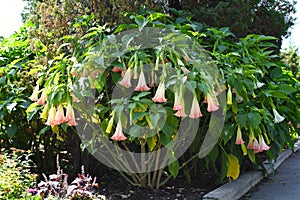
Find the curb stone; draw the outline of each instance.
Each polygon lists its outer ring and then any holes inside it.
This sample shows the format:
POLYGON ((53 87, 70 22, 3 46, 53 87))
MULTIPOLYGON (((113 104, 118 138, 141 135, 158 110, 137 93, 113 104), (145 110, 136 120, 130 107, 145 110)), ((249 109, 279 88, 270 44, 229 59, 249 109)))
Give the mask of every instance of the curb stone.
MULTIPOLYGON (((230 182, 229 182, 210 192, 203 196, 203 200, 237 200, 246 194, 248 191, 262 180, 263 180, 265 176, 263 172, 261 171, 251 171, 241 175, 237 180, 230 182)), ((270 174, 275 170, 289 157, 290 157, 293 152, 291 149, 287 149, 280 153, 276 161, 277 162, 268 163, 268 160, 263 163, 264 167, 266 170, 267 174, 270 174)), ((300 141, 299 141, 295 143, 294 148, 294 152, 298 151, 300 148, 300 141)))

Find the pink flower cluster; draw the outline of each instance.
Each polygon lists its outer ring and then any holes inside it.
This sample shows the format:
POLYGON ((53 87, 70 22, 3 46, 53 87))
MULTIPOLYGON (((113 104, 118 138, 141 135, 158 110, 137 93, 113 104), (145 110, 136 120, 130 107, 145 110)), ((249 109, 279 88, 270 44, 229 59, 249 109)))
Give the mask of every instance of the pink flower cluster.
POLYGON ((51 106, 50 110, 49 111, 48 118, 45 124, 48 125, 52 126, 55 125, 59 125, 67 122, 68 127, 69 126, 76 126, 77 124, 76 120, 75 122, 75 117, 73 108, 71 104, 69 103, 68 102, 66 109, 66 116, 64 113, 64 109, 62 105, 61 104, 57 106, 57 110, 55 106, 51 106))
MULTIPOLYGON (((48 105, 46 103, 47 98, 46 89, 42 90, 42 93, 39 99, 38 97, 40 91, 39 86, 38 84, 34 89, 32 95, 28 98, 31 99, 29 100, 36 101, 36 103, 40 105, 44 105, 45 107, 41 115, 41 117, 46 119, 47 118, 47 120, 45 124, 51 126, 55 125, 59 125, 67 122, 68 127, 69 126, 76 126, 77 122, 75 121, 74 110, 71 104, 72 103, 68 103, 66 107, 66 114, 65 116, 64 109, 64 108, 62 104, 60 104, 56 107, 52 105, 48 113, 48 105), (45 116, 48 114, 48 117, 45 116)), ((70 95, 73 99, 74 102, 78 102, 80 100, 76 97, 75 97, 73 93, 71 91, 70 95)))
MULTIPOLYGON (((197 118, 202 117, 202 115, 197 97, 194 94, 190 113, 188 116, 185 112, 185 104, 183 96, 183 94, 179 94, 179 93, 180 92, 176 91, 174 93, 175 97, 173 110, 178 111, 174 114, 178 117, 185 117, 189 116, 191 118, 197 118)), ((163 103, 168 101, 165 97, 165 82, 161 81, 159 84, 155 94, 151 101, 153 101, 159 103, 163 103)), ((205 97, 206 101, 205 101, 208 105, 207 112, 211 112, 215 111, 219 109, 219 105, 218 101, 216 97, 209 94, 205 97)), ((132 86, 131 81, 133 74, 132 69, 128 68, 125 73, 125 74, 119 84, 127 88, 133 87, 132 86)), ((146 83, 145 76, 143 71, 140 72, 138 83, 136 87, 135 86, 135 91, 149 91, 150 89, 147 85, 146 83)), ((182 68, 183 72, 184 70, 185 75, 187 75, 190 71, 185 68, 182 68)), ((115 72, 122 72, 115 67, 112 71, 115 72)), ((185 81, 187 80, 187 76, 186 76, 185 77, 185 81)))

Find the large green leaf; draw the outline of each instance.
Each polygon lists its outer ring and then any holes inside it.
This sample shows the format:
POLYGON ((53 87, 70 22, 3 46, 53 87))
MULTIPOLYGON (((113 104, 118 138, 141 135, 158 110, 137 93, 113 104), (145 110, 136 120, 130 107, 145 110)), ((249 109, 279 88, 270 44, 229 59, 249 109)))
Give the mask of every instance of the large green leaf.
POLYGON ((260 123, 261 123, 261 119, 262 119, 259 113, 254 111, 250 111, 252 112, 248 113, 248 120, 249 124, 253 130, 254 129, 257 128, 260 123))

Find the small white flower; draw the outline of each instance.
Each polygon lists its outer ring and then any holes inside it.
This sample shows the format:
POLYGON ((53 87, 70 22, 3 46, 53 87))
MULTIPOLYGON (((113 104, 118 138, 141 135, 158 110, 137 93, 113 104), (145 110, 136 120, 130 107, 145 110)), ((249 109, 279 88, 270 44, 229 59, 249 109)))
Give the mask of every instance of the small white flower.
POLYGON ((265 83, 257 82, 258 83, 254 83, 254 89, 256 89, 260 88, 265 85, 265 83))
POLYGON ((273 110, 273 113, 275 117, 274 122, 274 123, 278 123, 283 121, 285 118, 286 117, 281 116, 274 107, 272 110, 273 110))

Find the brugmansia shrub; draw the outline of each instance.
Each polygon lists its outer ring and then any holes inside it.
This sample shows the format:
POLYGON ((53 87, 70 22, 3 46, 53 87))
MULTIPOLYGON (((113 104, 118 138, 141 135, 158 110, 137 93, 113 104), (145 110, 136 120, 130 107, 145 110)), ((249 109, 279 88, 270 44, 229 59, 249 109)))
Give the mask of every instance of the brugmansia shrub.
MULTIPOLYGON (((203 31, 201 24, 186 19, 182 16, 172 19, 167 15, 159 13, 144 15, 135 15, 130 18, 136 23, 120 25, 113 34, 108 34, 104 27, 92 27, 88 33, 79 39, 71 36, 62 38, 67 41, 58 51, 56 57, 49 61, 45 71, 39 75, 33 94, 29 98, 35 102, 27 109, 29 120, 34 114, 39 113, 45 124, 50 126, 55 133, 60 134, 61 130, 67 131, 68 126, 77 126, 79 133, 85 128, 88 133, 82 137, 82 147, 90 149, 92 154, 104 158, 110 166, 116 165, 124 177, 133 184, 158 188, 172 177, 176 177, 181 169, 187 172, 186 167, 191 162, 197 163, 197 156, 204 157, 208 152, 202 154, 200 149, 210 125, 209 119, 213 118, 213 113, 226 111, 226 121, 215 146, 206 157, 207 166, 220 174, 220 181, 226 177, 235 179, 239 176, 240 168, 246 157, 258 165, 257 154, 263 152, 270 160, 275 158, 280 150, 286 146, 293 147, 292 134, 299 134, 299 83, 273 51, 276 46, 272 43, 276 38, 259 35, 249 35, 244 38, 237 38, 226 28, 219 29, 211 28, 203 31), (160 40, 169 40, 170 46, 156 45, 150 49, 129 49, 123 52, 114 45, 116 34, 134 28, 135 34, 145 33, 146 27, 158 27, 169 31, 160 40), (168 153, 160 155, 168 162, 168 170, 163 167, 151 172, 140 169, 139 162, 148 160, 123 159, 119 152, 111 150, 110 147, 125 149, 129 152, 142 153, 153 152, 168 147, 168 153), (179 138, 180 123, 188 118, 198 119, 199 127, 196 138, 186 154, 179 159, 174 154, 175 148, 167 145, 179 138), (202 55, 200 61, 191 53, 170 45, 179 41, 185 42, 184 38, 191 38, 206 49, 212 60, 202 55), (213 69, 217 67, 221 75, 220 82, 217 76, 197 69, 213 69), (88 125, 84 126, 76 116, 76 112, 81 113, 81 119, 85 119, 88 125), (105 149, 109 154, 97 155, 99 148, 105 149), (72 54, 68 54, 68 45, 75 49, 72 54), (128 88, 133 88, 131 97, 127 95, 128 88), (147 132, 141 132, 140 127, 147 127, 147 132), (222 96, 226 92, 226 102, 222 102, 222 96), (113 96, 116 87, 120 96, 113 96), (105 51, 114 51, 115 54, 104 54, 105 51), (111 157, 115 161, 109 164, 111 157), (100 129, 103 134, 96 134, 100 129), (184 36, 179 37, 177 31, 184 36)), ((127 45, 135 39, 134 34, 122 38, 127 45)), ((218 127, 217 123, 211 127, 218 127)), ((182 133, 187 134, 189 129, 182 133)))

